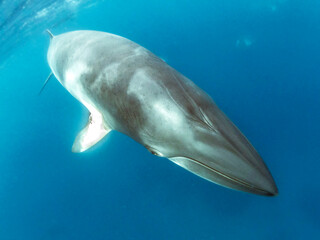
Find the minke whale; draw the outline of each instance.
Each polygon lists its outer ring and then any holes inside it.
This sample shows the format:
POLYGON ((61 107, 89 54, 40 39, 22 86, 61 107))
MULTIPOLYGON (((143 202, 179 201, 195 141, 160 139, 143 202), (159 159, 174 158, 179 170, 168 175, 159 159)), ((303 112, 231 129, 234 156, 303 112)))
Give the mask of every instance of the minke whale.
POLYGON ((108 33, 96 31, 74 31, 55 36, 49 32, 51 38, 47 56, 48 63, 54 75, 63 86, 68 91, 87 108, 90 113, 87 125, 80 132, 77 136, 72 147, 72 152, 83 152, 93 146, 108 134, 112 129, 125 134, 141 144, 153 154, 160 157, 164 157, 195 174, 214 183, 233 189, 261 195, 273 196, 277 195, 278 191, 272 176, 264 162, 257 152, 247 139, 217 106, 208 94, 202 90, 190 80, 174 69, 161 59, 145 48, 123 37, 108 33))

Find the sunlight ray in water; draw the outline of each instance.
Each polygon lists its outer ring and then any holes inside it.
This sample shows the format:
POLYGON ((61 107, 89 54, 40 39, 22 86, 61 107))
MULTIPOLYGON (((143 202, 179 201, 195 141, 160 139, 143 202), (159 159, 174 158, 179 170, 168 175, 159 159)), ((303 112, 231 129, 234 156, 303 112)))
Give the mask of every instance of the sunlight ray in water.
POLYGON ((27 39, 36 34, 41 34, 46 28, 50 28, 59 24, 61 24, 74 16, 80 7, 86 7, 93 2, 89 0, 49 0, 43 1, 39 0, 35 1, 27 0, 22 0, 14 1, 4 0, 0 2, 0 64, 9 56, 13 49, 21 43, 26 41, 27 39))

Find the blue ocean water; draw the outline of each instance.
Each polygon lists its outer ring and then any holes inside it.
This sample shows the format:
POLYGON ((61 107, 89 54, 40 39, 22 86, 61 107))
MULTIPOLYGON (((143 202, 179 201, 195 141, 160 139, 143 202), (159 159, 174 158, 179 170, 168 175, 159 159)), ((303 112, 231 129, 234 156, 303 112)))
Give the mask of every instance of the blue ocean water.
POLYGON ((320 233, 320 161, 320 126, 320 2, 316 0, 201 0, 150 0, 120 1, 112 0, 98 1, 64 0, 0 0, 0 231, 0 240, 53 240, 156 239, 320 239, 320 233), (46 59, 49 38, 45 31, 47 27, 55 34, 76 30, 89 29, 109 32, 129 38, 155 53, 206 91, 255 146, 271 170, 279 189, 279 196, 271 198, 252 195, 223 188, 202 179, 186 171, 168 160, 151 155, 146 149, 125 135, 113 132, 94 148, 82 154, 71 153, 71 147, 75 137, 86 123, 88 115, 87 110, 78 102, 55 80, 51 80, 40 97, 38 93, 50 71, 46 59))

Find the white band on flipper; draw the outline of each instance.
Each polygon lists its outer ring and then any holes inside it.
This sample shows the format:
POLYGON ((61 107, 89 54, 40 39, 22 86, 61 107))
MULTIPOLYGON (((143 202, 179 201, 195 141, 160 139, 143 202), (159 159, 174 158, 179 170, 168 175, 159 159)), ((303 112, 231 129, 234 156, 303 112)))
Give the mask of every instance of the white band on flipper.
POLYGON ((101 114, 96 113, 95 115, 90 114, 88 122, 85 128, 81 130, 79 134, 77 136, 72 147, 72 152, 81 152, 85 151, 93 146, 97 143, 112 130, 104 125, 103 119, 101 114))

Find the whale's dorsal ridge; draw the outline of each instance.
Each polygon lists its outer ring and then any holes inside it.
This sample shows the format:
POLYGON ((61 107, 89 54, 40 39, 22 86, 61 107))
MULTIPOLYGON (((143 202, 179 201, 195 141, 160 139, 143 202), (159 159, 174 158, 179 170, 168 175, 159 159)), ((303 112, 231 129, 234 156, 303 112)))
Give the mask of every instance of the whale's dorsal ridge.
POLYGON ((49 35, 50 36, 50 40, 54 38, 54 36, 49 29, 46 29, 46 31, 49 35))

